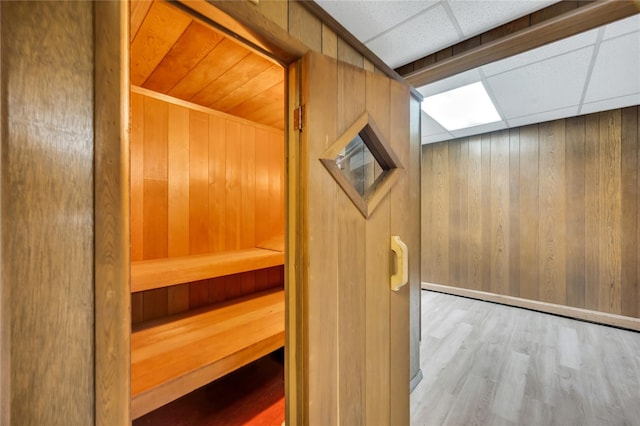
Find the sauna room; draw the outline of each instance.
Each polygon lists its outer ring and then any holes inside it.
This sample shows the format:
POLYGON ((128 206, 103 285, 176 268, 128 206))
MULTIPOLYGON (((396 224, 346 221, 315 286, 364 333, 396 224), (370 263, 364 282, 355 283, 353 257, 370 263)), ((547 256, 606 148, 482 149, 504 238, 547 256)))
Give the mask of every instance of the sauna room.
POLYGON ((270 416, 284 420, 284 378, 283 374, 284 316, 284 67, 206 21, 198 20, 175 5, 164 1, 134 1, 131 5, 130 89, 131 115, 130 145, 131 177, 131 346, 132 418, 136 425, 152 424, 243 423, 247 416, 270 416), (217 379, 222 380, 195 394, 176 400, 217 379), (210 403, 198 405, 198 398, 207 398, 210 403))

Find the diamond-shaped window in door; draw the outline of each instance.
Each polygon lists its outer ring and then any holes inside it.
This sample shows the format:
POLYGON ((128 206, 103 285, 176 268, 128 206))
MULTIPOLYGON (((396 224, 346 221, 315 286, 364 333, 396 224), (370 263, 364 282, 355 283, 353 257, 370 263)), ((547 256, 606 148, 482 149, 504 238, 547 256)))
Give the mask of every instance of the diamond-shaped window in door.
POLYGON ((395 182, 403 169, 398 158, 387 141, 379 131, 372 118, 368 113, 363 113, 336 141, 322 156, 320 160, 363 215, 368 218, 395 182))

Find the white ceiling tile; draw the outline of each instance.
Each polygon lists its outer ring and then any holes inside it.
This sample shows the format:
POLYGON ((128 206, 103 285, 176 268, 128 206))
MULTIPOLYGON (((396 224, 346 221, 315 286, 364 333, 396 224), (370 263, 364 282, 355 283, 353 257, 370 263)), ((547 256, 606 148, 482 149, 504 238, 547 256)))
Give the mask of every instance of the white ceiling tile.
POLYGON ((548 0, 449 0, 448 2, 466 38, 471 37, 501 25, 557 2, 548 0))
POLYGON ((614 98, 585 104, 582 107, 579 114, 588 114, 596 112, 605 111, 613 109, 622 108, 630 106, 640 105, 640 93, 635 93, 637 94, 632 94, 614 98))
POLYGON ((373 39, 366 44, 371 50, 393 68, 400 66, 456 43, 459 39, 456 30, 442 6, 438 5, 396 27, 380 36, 373 39))
POLYGON ((387 0, 376 1, 350 0, 317 0, 318 4, 341 23, 347 29, 361 41, 365 42, 372 38, 419 13, 438 2, 437 0, 425 1, 387 0))
POLYGON ((462 129, 456 131, 452 131, 451 134, 458 138, 463 137, 482 134, 499 130, 507 128, 507 124, 503 121, 498 121, 500 122, 491 123, 483 125, 462 129))
POLYGON ((604 40, 608 39, 636 31, 640 31, 640 13, 632 16, 615 22, 610 24, 605 27, 604 40))
POLYGON ((488 78, 487 82, 491 88, 494 98, 505 117, 511 123, 512 118, 578 105, 581 98, 592 53, 594 47, 588 47, 523 67, 488 78))
POLYGON ((621 96, 632 93, 640 92, 640 31, 602 42, 595 63, 584 102, 589 103, 621 96))
POLYGON ((482 69, 486 76, 491 76, 559 55, 591 45, 595 44, 597 39, 598 30, 595 29, 537 48, 505 59, 485 65, 482 69))
POLYGON ((424 97, 430 96, 477 82, 481 80, 481 76, 477 69, 473 69, 468 71, 467 71, 442 80, 440 80, 417 89, 424 97))
POLYGON ((509 120, 510 127, 518 127, 536 123, 540 123, 553 120, 575 116, 578 114, 578 106, 576 106, 538 113, 520 117, 509 120))
POLYGON ((421 111, 421 123, 422 135, 425 136, 433 135, 443 133, 447 133, 447 130, 443 127, 435 120, 430 116, 423 111, 421 111))

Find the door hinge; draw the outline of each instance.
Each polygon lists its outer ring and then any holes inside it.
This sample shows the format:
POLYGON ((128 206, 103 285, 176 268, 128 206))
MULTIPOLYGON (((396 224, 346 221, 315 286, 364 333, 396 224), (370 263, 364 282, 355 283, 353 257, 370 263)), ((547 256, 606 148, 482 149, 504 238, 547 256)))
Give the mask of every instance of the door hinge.
POLYGON ((303 105, 296 107, 294 111, 294 130, 301 131, 302 131, 303 127, 304 127, 305 113, 305 107, 306 106, 303 105))

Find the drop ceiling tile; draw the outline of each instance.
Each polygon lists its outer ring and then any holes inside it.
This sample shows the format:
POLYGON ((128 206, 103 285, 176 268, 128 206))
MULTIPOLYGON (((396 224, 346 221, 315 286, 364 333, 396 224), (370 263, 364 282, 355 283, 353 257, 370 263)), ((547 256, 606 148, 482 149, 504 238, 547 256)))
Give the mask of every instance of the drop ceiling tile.
POLYGON ((491 76, 527 65, 552 57, 564 54, 596 43, 598 31, 599 30, 595 29, 537 48, 505 59, 485 65, 482 69, 486 76, 491 76))
POLYGON ((377 55, 393 68, 400 66, 456 43, 459 39, 456 30, 442 6, 437 5, 387 32, 369 41, 365 44, 377 55))
POLYGON ((602 42, 595 63, 584 102, 589 103, 635 93, 640 92, 640 32, 637 32, 602 42))
POLYGON ((640 93, 635 93, 637 94, 632 94, 614 98, 585 104, 581 107, 580 114, 588 114, 596 112, 605 111, 613 109, 622 108, 630 106, 640 105, 640 93))
POLYGON ((482 134, 499 130, 507 128, 507 124, 503 121, 498 121, 498 122, 462 129, 455 131, 449 132, 457 138, 469 136, 482 134))
POLYGON ((427 1, 385 0, 380 1, 328 0, 317 0, 318 4, 336 19, 361 41, 365 42, 370 39, 406 20, 437 3, 437 0, 427 1))
POLYGON ((468 71, 467 71, 442 80, 440 80, 422 87, 418 88, 418 91, 425 97, 431 96, 440 93, 455 89, 470 84, 481 81, 481 76, 477 69, 473 69, 468 71))
POLYGON ((604 40, 608 39, 640 30, 640 13, 632 16, 615 22, 610 24, 605 27, 604 40))
POLYGON ((540 123, 552 120, 576 116, 578 113, 578 106, 576 105, 570 107, 529 115, 511 119, 509 121, 510 127, 518 127, 536 123, 540 123))
POLYGON ((448 2, 466 38, 471 37, 521 17, 535 11, 557 2, 558 1, 540 0, 504 0, 500 1, 490 0, 449 0, 448 2))
POLYGON ((437 135, 435 134, 447 133, 447 130, 443 127, 435 120, 430 116, 423 111, 421 111, 421 130, 422 130, 421 134, 424 136, 437 135))
POLYGON ((512 118, 535 114, 576 105, 580 102, 592 53, 594 47, 588 47, 532 64, 488 78, 487 80, 499 108, 510 122, 512 118))

